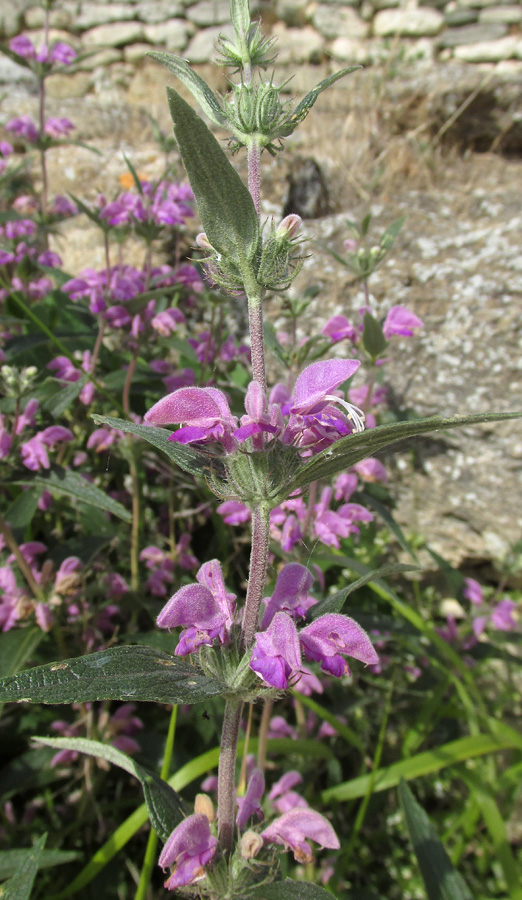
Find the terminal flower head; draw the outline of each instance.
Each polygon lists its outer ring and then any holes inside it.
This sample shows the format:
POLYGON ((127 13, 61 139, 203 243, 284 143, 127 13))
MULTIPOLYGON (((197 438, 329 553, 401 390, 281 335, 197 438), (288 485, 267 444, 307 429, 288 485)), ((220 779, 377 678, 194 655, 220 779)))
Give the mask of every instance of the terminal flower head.
POLYGON ((163 869, 170 868, 171 873, 164 886, 170 890, 197 883, 205 877, 205 868, 212 860, 216 853, 218 842, 216 838, 211 834, 209 821, 205 815, 199 814, 193 814, 185 819, 177 826, 168 839, 159 858, 159 864, 163 869))

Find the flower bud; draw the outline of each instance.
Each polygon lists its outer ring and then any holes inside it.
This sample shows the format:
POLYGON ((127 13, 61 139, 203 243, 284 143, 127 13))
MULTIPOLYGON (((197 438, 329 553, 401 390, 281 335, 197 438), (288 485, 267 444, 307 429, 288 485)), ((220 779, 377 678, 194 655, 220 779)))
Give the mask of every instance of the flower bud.
POLYGON ((256 130, 256 96, 252 87, 242 84, 237 88, 236 103, 238 122, 244 132, 251 133, 256 130))
POLYGON ((251 859, 256 857, 263 846, 263 840, 260 835, 253 831, 249 830, 242 835, 240 845, 240 850, 242 858, 246 860, 251 859))
POLYGON ((280 222, 275 231, 275 237, 278 239, 292 239, 301 225, 302 221, 301 217, 296 214, 289 214, 280 222))
POLYGON ((209 241, 205 232, 197 233, 195 240, 196 245, 202 249, 207 250, 213 250, 213 248, 209 241))
POLYGON ((345 250, 350 253, 356 253, 358 244, 356 240, 352 238, 347 238, 343 243, 345 250))
POLYGON ((261 84, 259 91, 256 115, 256 120, 257 130, 264 134, 267 134, 279 117, 281 112, 281 104, 279 96, 280 88, 277 88, 270 84, 261 84))
POLYGON ((208 820, 210 824, 214 822, 215 816, 214 807, 212 801, 208 795, 203 793, 201 793, 196 795, 194 806, 194 814, 204 815, 208 820))

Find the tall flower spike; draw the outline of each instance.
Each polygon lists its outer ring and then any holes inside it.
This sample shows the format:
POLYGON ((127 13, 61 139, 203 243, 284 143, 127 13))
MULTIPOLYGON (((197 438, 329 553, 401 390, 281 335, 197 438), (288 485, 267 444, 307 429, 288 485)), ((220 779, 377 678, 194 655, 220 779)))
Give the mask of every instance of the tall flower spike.
POLYGON ((367 634, 353 619, 339 614, 331 613, 320 617, 300 631, 299 636, 301 647, 306 658, 320 663, 322 670, 337 677, 350 673, 349 666, 342 656, 347 655, 359 660, 366 664, 374 664, 378 662, 378 656, 367 634))
POLYGON ((217 839, 211 834, 208 820, 205 815, 193 814, 182 821, 172 833, 168 839, 159 858, 159 865, 164 869, 171 867, 171 874, 163 886, 170 890, 196 883, 205 877, 205 867, 215 856, 218 843, 217 839))

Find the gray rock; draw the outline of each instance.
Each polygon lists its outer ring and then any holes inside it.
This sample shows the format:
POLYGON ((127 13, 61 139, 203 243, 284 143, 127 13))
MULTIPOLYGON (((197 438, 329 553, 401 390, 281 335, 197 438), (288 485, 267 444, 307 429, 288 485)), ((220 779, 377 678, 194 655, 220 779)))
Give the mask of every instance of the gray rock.
POLYGON ((4 35, 8 38, 15 36, 19 31, 21 26, 22 18, 24 11, 29 4, 28 0, 3 0, 0 6, 0 34, 4 35))
POLYGON ((154 24, 167 21, 171 18, 177 18, 183 16, 184 12, 184 8, 182 3, 175 0, 143 0, 136 8, 136 18, 150 24, 154 24))
POLYGON ((83 98, 88 92, 91 85, 91 75, 86 71, 79 71, 74 73, 51 75, 46 82, 46 90, 48 98, 52 100, 61 100, 69 98, 83 98))
POLYGON ((477 22, 479 14, 477 10, 469 8, 457 8, 444 12, 444 24, 449 27, 454 27, 470 25, 477 22))
POLYGON ((28 68, 19 65, 8 57, 0 54, 0 83, 5 84, 10 84, 22 82, 26 82, 30 84, 36 84, 36 80, 31 72, 28 68))
POLYGON ((310 25, 302 28, 287 28, 281 23, 276 23, 271 34, 279 39, 276 46, 278 50, 278 64, 285 66, 286 65, 308 63, 319 63, 323 57, 325 44, 323 38, 310 25))
POLYGON ((82 71, 92 71, 103 66, 109 66, 122 60, 123 56, 121 50, 110 47, 98 52, 94 52, 84 58, 77 64, 77 68, 82 71))
POLYGON ((203 63, 215 58, 215 44, 220 34, 233 38, 233 29, 232 25, 224 25, 222 26, 215 26, 201 30, 192 38, 183 55, 192 63, 203 63))
POLYGON ((410 9, 382 10, 376 14, 373 24, 374 35, 382 37, 402 36, 407 37, 415 37, 434 36, 438 34, 443 26, 443 15, 437 10, 426 7, 419 7, 410 9))
POLYGON ((137 63, 148 60, 147 54, 151 51, 150 44, 144 43, 135 43, 137 44, 127 45, 123 50, 123 59, 129 63, 137 63))
POLYGON ((341 8, 333 6, 328 6, 324 4, 319 4, 315 10, 312 18, 312 22, 317 31, 326 39, 333 39, 344 36, 355 38, 363 38, 367 36, 369 28, 367 23, 363 21, 353 9, 349 8, 341 8))
POLYGON ((135 22, 118 22, 99 26, 85 32, 82 37, 83 44, 87 47, 91 47, 101 45, 107 45, 117 47, 127 44, 135 43, 144 39, 144 27, 141 23, 135 22))
POLYGON ((449 29, 439 36, 437 44, 441 48, 453 47, 482 42, 494 41, 505 36, 507 32, 507 26, 501 23, 491 23, 489 24, 475 24, 449 29))
POLYGON ((479 15, 479 21, 485 23, 501 22, 507 25, 517 25, 522 23, 522 5, 512 5, 489 7, 482 10, 479 15))
POLYGON ((220 25, 228 23, 230 19, 230 10, 228 0, 202 0, 194 5, 187 8, 186 13, 187 19, 200 27, 220 25))
MULTIPOLYGON (((66 9, 55 8, 50 10, 49 15, 49 23, 51 27, 67 29, 71 25, 72 17, 71 12, 66 9)), ((25 11, 24 18, 26 27, 31 28, 39 28, 44 26, 45 22, 45 15, 43 7, 31 7, 25 11)))
POLYGON ((135 7, 127 3, 110 2, 102 6, 84 5, 81 14, 75 17, 75 26, 80 30, 87 30, 102 25, 123 21, 134 21, 136 12, 135 7))
POLYGON ((276 0, 275 8, 275 12, 277 19, 281 20, 289 26, 301 27, 309 21, 310 15, 310 11, 308 5, 300 0, 276 0))
POLYGON ((508 60, 518 56, 522 45, 520 37, 515 35, 509 35, 497 40, 487 41, 455 47, 453 52, 456 59, 474 63, 497 62, 504 60, 508 60))
POLYGON ((346 37, 340 37, 333 41, 329 48, 329 52, 334 59, 344 63, 351 64, 369 65, 375 62, 375 57, 372 52, 372 46, 375 42, 370 40, 362 41, 346 37))
POLYGON ((180 52, 186 48, 190 36, 193 34, 194 30, 192 26, 183 19, 175 19, 161 24, 144 25, 144 32, 146 39, 152 43, 164 45, 168 50, 180 52))

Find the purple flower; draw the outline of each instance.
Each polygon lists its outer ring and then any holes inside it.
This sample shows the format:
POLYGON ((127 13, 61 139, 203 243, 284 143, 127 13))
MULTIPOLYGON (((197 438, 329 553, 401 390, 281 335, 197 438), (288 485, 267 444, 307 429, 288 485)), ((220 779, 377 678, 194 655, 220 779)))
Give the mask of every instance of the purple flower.
POLYGON ((504 631, 512 631, 516 626, 516 622, 513 616, 513 612, 517 609, 517 604, 513 601, 507 598, 503 598, 493 609, 491 616, 491 623, 496 629, 504 631))
POLYGON ((295 679, 299 674, 301 666, 301 655, 296 627, 292 618, 283 612, 276 612, 267 630, 256 634, 254 647, 250 665, 253 671, 258 675, 268 684, 279 689, 287 689, 290 679, 295 679))
POLYGON ((205 866, 211 862, 216 853, 218 841, 211 833, 208 819, 204 815, 193 814, 182 821, 171 834, 166 843, 159 858, 159 864, 164 870, 171 867, 171 874, 163 886, 170 890, 196 883, 205 877, 205 866))
POLYGON ((378 662, 378 657, 366 632, 351 618, 339 614, 331 613, 320 617, 300 631, 299 638, 301 647, 306 658, 320 663, 322 670, 337 677, 341 677, 346 674, 350 674, 350 669, 343 656, 348 655, 366 664, 374 664, 378 662))
POLYGON ((356 342, 358 335, 356 330, 344 315, 339 315, 333 317, 327 321, 322 330, 322 334, 330 338, 334 343, 346 339, 356 342))
POLYGON ((212 560, 201 567, 196 576, 198 584, 185 585, 172 596, 157 618, 157 625, 162 628, 170 628, 181 626, 187 630, 182 632, 176 651, 176 655, 185 655, 193 652, 204 644, 211 645, 217 637, 222 645, 227 643, 235 611, 235 595, 226 591, 220 564, 218 560, 212 560))
POLYGON ((70 120, 65 117, 51 117, 45 121, 44 132, 51 137, 56 139, 62 137, 67 137, 71 131, 75 129, 75 125, 70 120))
POLYGON ((335 500, 341 500, 348 501, 356 489, 357 487, 357 478, 356 474, 352 472, 342 473, 337 477, 335 483, 335 500))
POLYGON ((36 50, 31 40, 26 35, 18 35, 10 40, 9 47, 12 52, 25 59, 36 59, 36 50))
MULTIPOLYGON (((69 217, 77 214, 78 210, 76 204, 66 196, 62 195, 56 195, 51 202, 50 210, 53 215, 61 217, 69 217)), ((44 263, 47 265, 61 265, 61 261, 58 256, 59 263, 44 263)))
POLYGON ((49 60, 54 63, 61 65, 69 65, 77 56, 76 51, 69 45, 61 41, 57 41, 50 49, 49 60))
POLYGON ((483 604, 483 592, 480 583, 474 579, 470 578, 465 578, 465 587, 463 591, 463 596, 477 606, 483 604))
POLYGON ((266 605, 260 628, 265 631, 272 621, 277 612, 287 612, 294 619, 298 616, 304 618, 308 609, 317 602, 313 597, 309 596, 309 591, 313 583, 313 574, 304 566, 297 563, 291 563, 284 566, 278 575, 272 596, 263 601, 266 605))
POLYGON ((9 121, 5 126, 6 131, 9 131, 13 134, 24 139, 30 143, 35 143, 38 139, 39 133, 37 127, 31 117, 27 114, 17 117, 16 117, 9 121))
POLYGON ((237 501, 231 500, 230 501, 226 501, 217 507, 217 512, 222 516, 225 524, 236 525, 251 521, 251 511, 243 504, 237 501))
POLYGON ((80 377, 80 372, 73 364, 68 357, 62 356, 58 356, 49 362, 46 367, 55 373, 55 378, 69 382, 76 382, 80 377))
POLYGON ((311 848, 306 839, 314 840, 321 848, 340 849, 340 844, 338 838, 328 820, 318 813, 310 809, 297 808, 289 811, 273 821, 261 834, 264 843, 273 843, 282 844, 285 848, 293 851, 296 862, 311 862, 313 858, 311 848))
POLYGON ((187 424, 171 435, 170 439, 182 443, 214 443, 220 441, 227 453, 235 450, 237 445, 232 435, 237 426, 237 419, 231 413, 226 395, 216 388, 208 388, 186 387, 174 392, 156 403, 145 415, 144 422, 153 425, 178 424, 187 424))
POLYGON ((169 308, 155 315, 151 321, 151 325, 161 336, 168 336, 177 330, 178 323, 182 323, 186 320, 182 312, 175 307, 169 308))
POLYGON ((260 802, 262 798, 265 788, 265 780, 263 772, 259 768, 255 768, 252 773, 249 780, 245 796, 237 798, 238 812, 236 819, 236 824, 239 830, 243 830, 250 818, 255 815, 259 820, 263 820, 264 816, 260 806, 260 802))
POLYGON ((409 310, 403 306, 397 305, 390 309, 383 325, 383 334, 387 341, 392 335, 408 336, 412 336, 414 329, 419 328, 423 326, 423 322, 409 310))
POLYGON ((368 458, 355 464, 353 468, 362 479, 368 482, 376 482, 381 481, 386 484, 387 480, 387 475, 385 467, 379 460, 372 458, 368 458))

